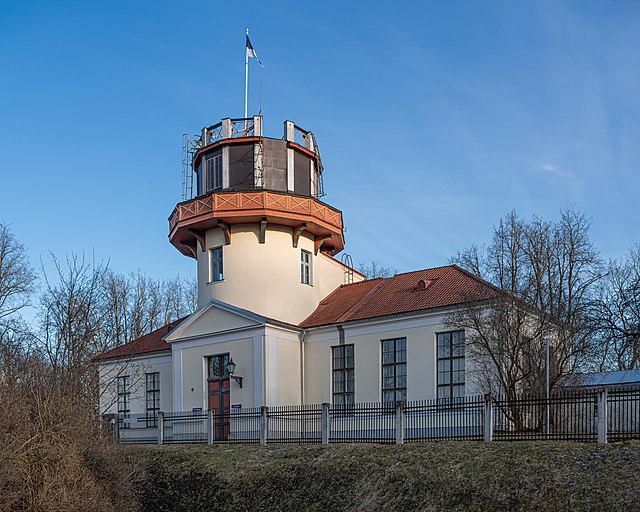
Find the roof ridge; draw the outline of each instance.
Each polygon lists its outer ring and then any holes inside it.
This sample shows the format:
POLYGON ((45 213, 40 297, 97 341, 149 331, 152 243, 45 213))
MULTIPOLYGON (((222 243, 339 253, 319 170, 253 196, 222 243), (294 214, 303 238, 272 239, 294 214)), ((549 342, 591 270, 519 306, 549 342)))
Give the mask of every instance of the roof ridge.
POLYGON ((422 272, 447 268, 450 268, 456 265, 442 265, 440 266, 421 269, 410 271, 394 274, 394 276, 389 277, 393 277, 405 275, 422 272))

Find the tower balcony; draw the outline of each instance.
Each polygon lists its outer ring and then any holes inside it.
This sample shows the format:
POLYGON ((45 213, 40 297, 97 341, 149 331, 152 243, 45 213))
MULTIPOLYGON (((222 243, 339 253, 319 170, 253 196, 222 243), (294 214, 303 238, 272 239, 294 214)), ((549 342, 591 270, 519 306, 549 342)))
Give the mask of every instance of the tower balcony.
POLYGON ((344 247, 342 212, 313 197, 270 190, 250 191, 224 191, 207 194, 178 204, 169 218, 169 240, 181 253, 196 258, 198 246, 205 251, 205 232, 211 229, 222 228, 227 244, 231 243, 232 226, 238 224, 256 223, 260 225, 260 243, 265 243, 266 229, 269 224, 290 227, 293 247, 297 246, 298 239, 303 232, 314 235, 316 253, 321 250, 333 255, 341 251, 344 247))

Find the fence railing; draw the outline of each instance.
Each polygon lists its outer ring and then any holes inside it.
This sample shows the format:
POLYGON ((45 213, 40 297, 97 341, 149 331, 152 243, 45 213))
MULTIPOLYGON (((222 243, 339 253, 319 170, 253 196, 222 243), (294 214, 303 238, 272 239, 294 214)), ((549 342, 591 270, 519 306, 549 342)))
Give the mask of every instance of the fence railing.
POLYGON ((226 119, 216 124, 204 129, 199 140, 201 147, 205 147, 218 141, 224 139, 251 137, 261 135, 261 130, 260 121, 256 121, 257 117, 248 118, 226 119), (256 129, 256 123, 258 123, 258 129, 256 129))
POLYGON ((160 412, 155 415, 128 415, 124 417, 113 416, 109 418, 116 439, 122 443, 153 444, 203 443, 216 444, 251 443, 347 443, 362 442, 387 444, 435 440, 565 440, 602 443, 640 437, 640 388, 554 393, 549 399, 524 395, 510 397, 481 395, 445 400, 441 399, 390 403, 367 403, 332 405, 327 403, 314 405, 243 408, 224 411, 160 412))

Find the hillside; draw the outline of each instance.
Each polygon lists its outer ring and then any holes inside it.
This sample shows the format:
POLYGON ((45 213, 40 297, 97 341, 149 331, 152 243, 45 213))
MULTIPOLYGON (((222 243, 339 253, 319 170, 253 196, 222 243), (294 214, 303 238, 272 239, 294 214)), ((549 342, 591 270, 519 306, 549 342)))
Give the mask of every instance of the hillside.
POLYGON ((152 511, 249 510, 253 511, 414 510, 468 510, 472 511, 539 510, 640 510, 640 441, 603 446, 568 443, 491 443, 452 442, 393 446, 362 445, 306 446, 275 446, 264 448, 253 446, 156 446, 123 448, 128 457, 139 460, 138 473, 133 482, 135 495, 141 509, 152 511))

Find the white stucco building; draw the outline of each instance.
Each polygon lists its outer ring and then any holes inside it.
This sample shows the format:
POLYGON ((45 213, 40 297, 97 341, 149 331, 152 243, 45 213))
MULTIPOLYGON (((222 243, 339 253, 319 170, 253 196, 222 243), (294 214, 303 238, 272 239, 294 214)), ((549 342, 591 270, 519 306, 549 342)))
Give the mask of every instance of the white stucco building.
POLYGON ((169 240, 181 253, 196 260, 199 308, 192 315, 101 355, 98 361, 103 388, 101 411, 153 416, 159 411, 178 411, 324 403, 382 402, 457 397, 478 392, 466 376, 472 361, 465 360, 464 332, 448 330, 444 320, 448 312, 470 300, 482 300, 496 295, 492 286, 457 266, 445 266, 370 280, 334 257, 344 248, 342 212, 320 201, 322 187, 322 165, 314 136, 287 121, 283 140, 263 137, 260 116, 248 120, 226 120, 203 131, 192 152, 193 198, 178 204, 169 219, 169 240))

